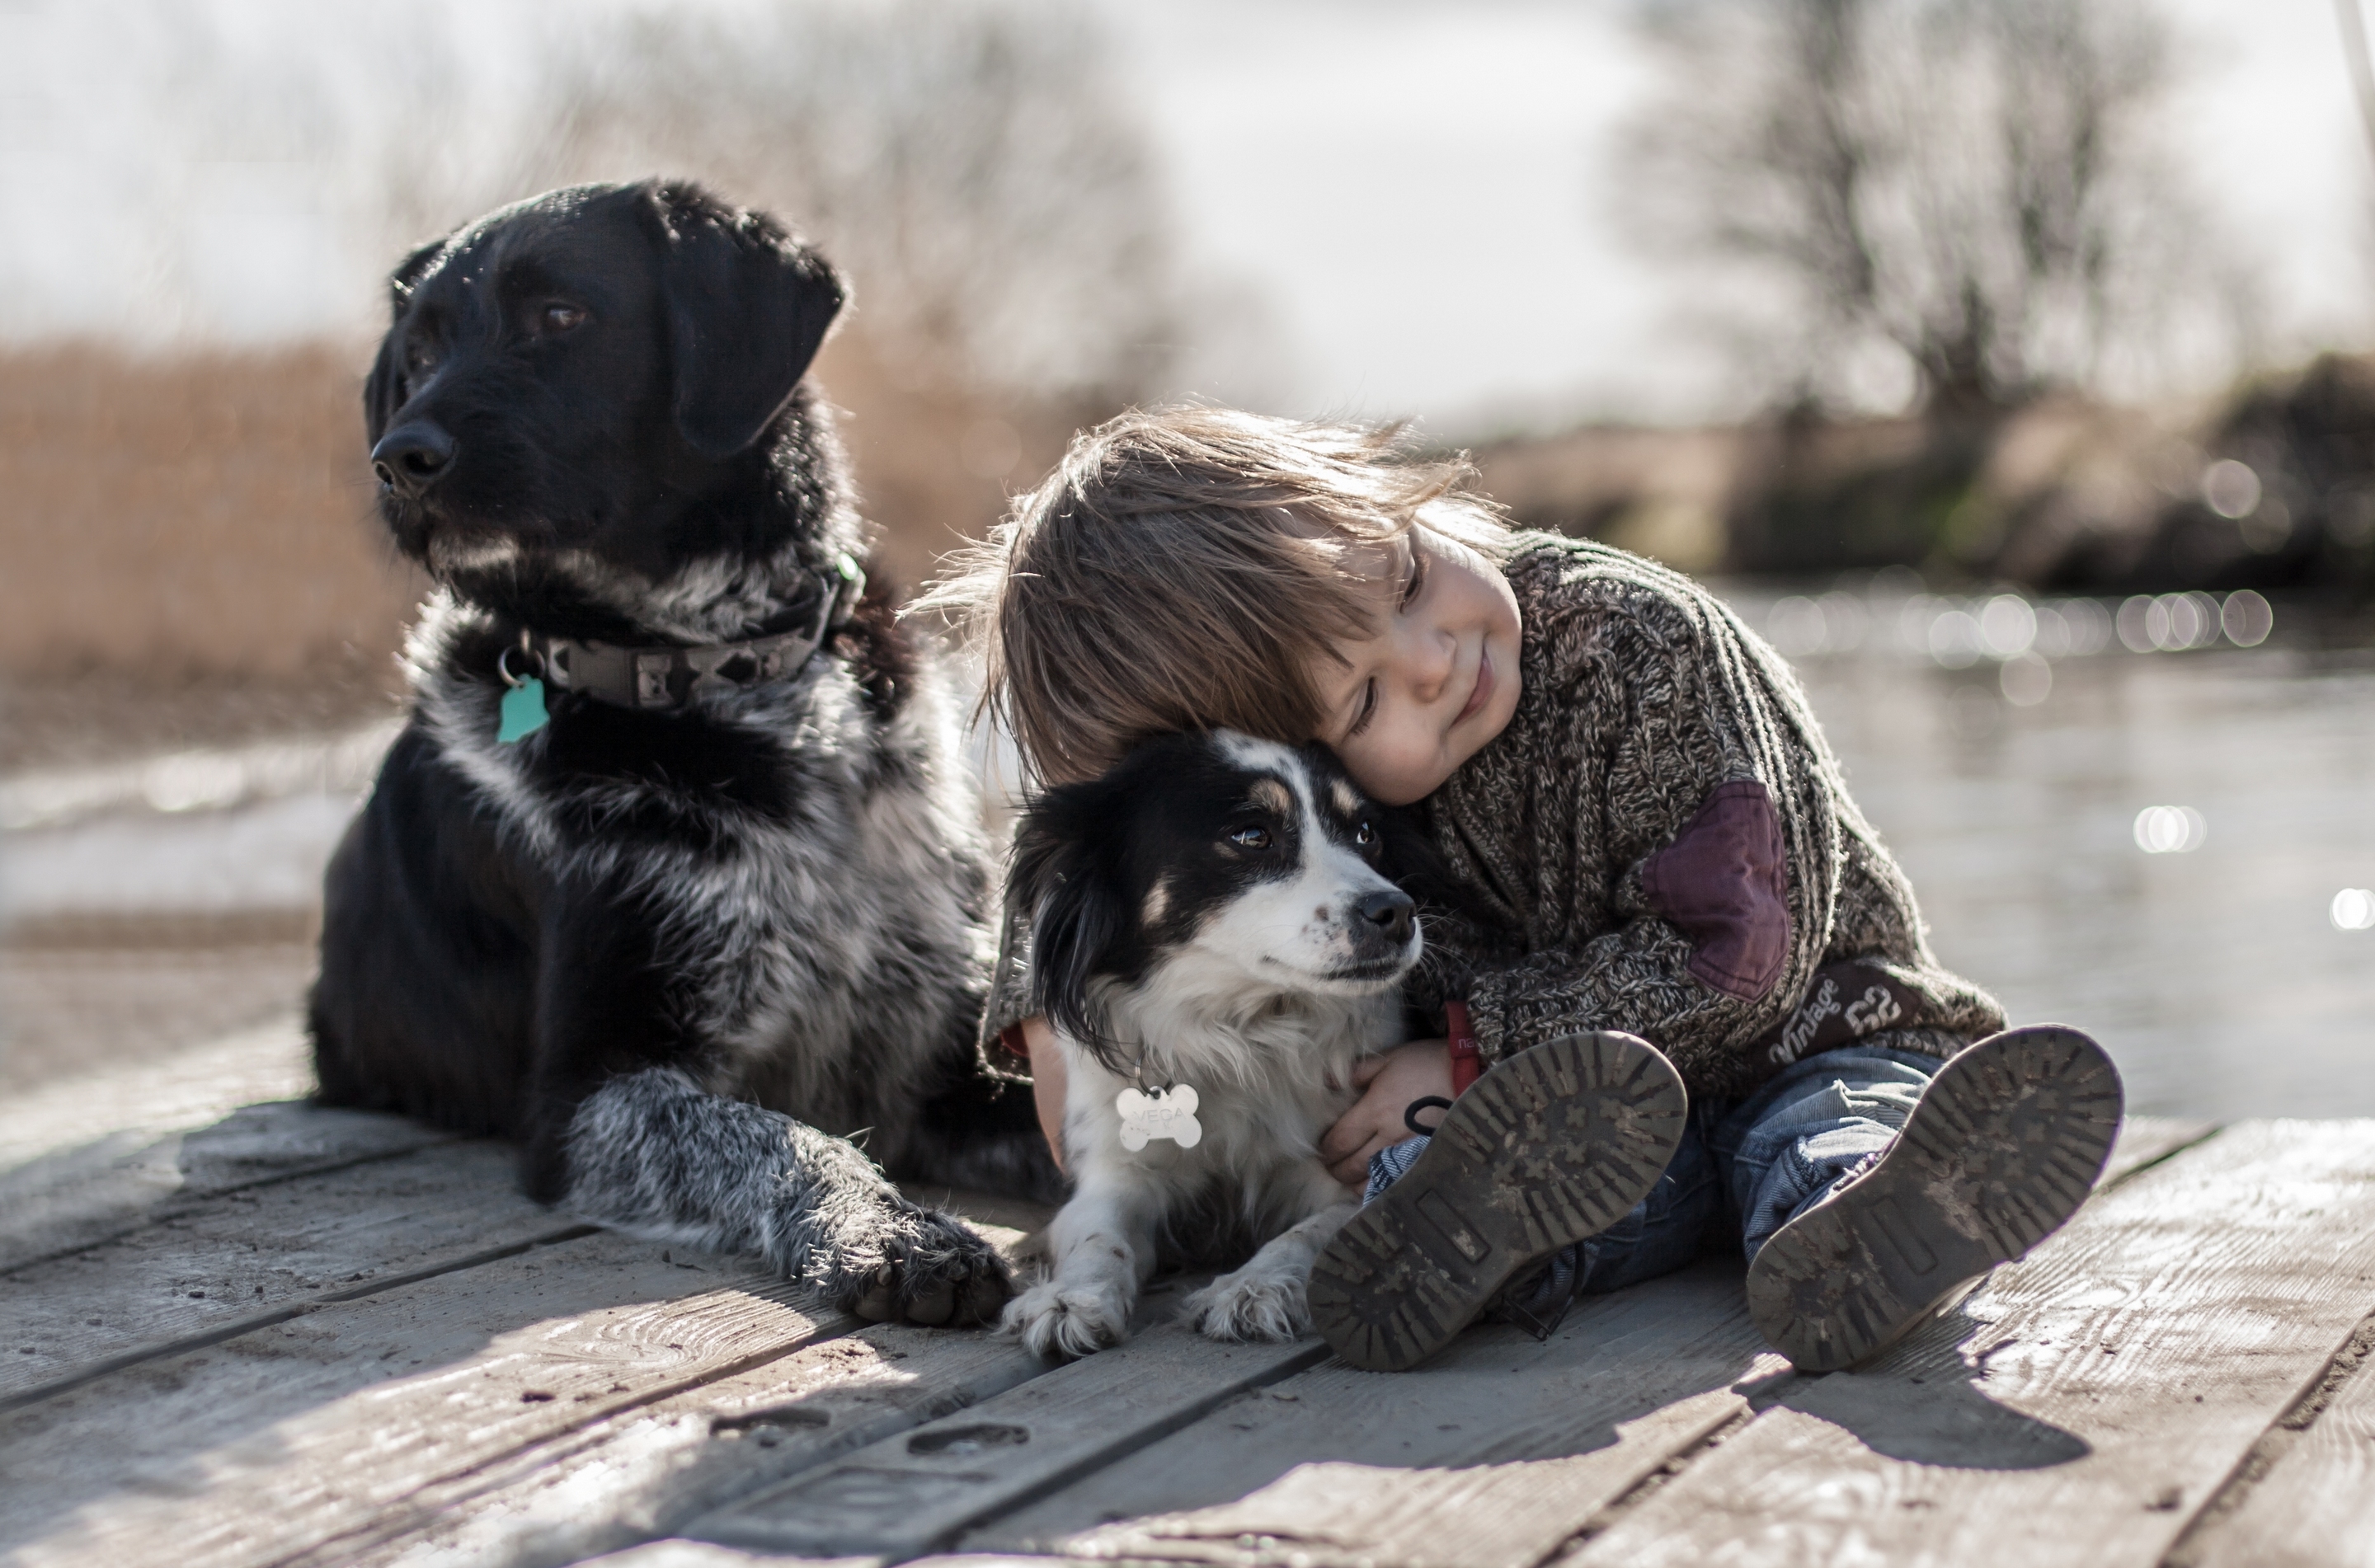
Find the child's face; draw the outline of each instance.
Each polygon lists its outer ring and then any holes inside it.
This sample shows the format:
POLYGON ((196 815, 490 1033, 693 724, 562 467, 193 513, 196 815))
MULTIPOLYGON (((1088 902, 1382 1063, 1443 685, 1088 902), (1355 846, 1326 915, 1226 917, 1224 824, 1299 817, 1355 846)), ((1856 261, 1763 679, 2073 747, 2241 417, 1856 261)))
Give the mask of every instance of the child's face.
POLYGON ((1426 796, 1508 725, 1519 697, 1519 616, 1515 597, 1503 575, 1476 552, 1443 536, 1414 527, 1404 540, 1351 558, 1347 567, 1367 564, 1377 594, 1377 632, 1365 640, 1337 644, 1334 651, 1346 664, 1322 659, 1310 672, 1327 714, 1317 738, 1333 748, 1361 787, 1387 805, 1404 805, 1426 796))

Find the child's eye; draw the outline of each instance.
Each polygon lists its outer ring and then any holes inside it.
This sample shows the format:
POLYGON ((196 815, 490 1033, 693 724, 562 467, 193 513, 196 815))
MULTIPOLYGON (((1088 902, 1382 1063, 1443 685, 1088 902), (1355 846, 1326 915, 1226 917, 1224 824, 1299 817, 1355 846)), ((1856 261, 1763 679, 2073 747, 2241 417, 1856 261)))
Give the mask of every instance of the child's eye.
POLYGON ((1360 710, 1354 721, 1347 729, 1343 738, 1349 740, 1362 734, 1372 721, 1377 705, 1377 688, 1376 679, 1372 678, 1365 683, 1360 710))
POLYGON ((1428 567, 1425 556, 1413 545, 1412 548, 1412 564, 1400 599, 1400 607, 1406 609, 1417 599, 1424 587, 1426 579, 1428 567))

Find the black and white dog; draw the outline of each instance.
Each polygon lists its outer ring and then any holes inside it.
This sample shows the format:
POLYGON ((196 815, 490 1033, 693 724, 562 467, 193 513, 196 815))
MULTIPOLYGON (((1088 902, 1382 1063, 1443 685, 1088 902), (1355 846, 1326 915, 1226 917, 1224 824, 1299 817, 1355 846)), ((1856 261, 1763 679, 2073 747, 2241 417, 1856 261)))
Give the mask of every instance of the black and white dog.
POLYGON ((1026 1096, 974 1070, 988 939, 987 857, 937 660, 896 627, 885 595, 863 587, 865 539, 829 422, 802 378, 845 295, 834 271, 774 222, 685 184, 565 189, 492 214, 408 256, 391 277, 393 320, 364 395, 384 523, 439 584, 408 643, 413 713, 328 873, 321 973, 310 1009, 322 1098, 524 1140, 526 1189, 612 1227, 765 1258, 865 1315, 936 1323, 987 1320, 1010 1294, 1006 1270, 988 1244, 954 1220, 904 1200, 882 1174, 1047 1194, 1055 1185, 1026 1096))
POLYGON ((1317 1158, 1319 1136, 1353 1102, 1353 1064, 1403 1040, 1400 984, 1422 952, 1413 902, 1387 875, 1387 822, 1322 748, 1293 749, 1221 731, 1150 742, 1099 781, 1047 790, 1025 812, 1015 844, 1016 897, 1033 912, 1034 997, 1061 1042, 1069 1072, 1063 1140, 1076 1190, 1046 1233, 1049 1275, 1007 1306, 1004 1325, 1037 1352, 1083 1355, 1120 1341, 1162 1242, 1193 1256, 1258 1246, 1250 1261, 1188 1299, 1189 1320, 1216 1339, 1291 1339, 1309 1326, 1305 1283, 1317 1255, 1358 1205, 1317 1158))

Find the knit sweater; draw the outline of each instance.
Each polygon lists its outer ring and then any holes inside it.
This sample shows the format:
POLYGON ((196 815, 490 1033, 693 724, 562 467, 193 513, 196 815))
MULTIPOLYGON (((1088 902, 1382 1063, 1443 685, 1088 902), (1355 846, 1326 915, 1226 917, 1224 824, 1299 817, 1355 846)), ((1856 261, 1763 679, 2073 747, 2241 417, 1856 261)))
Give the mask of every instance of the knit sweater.
MULTIPOLYGON (((1860 811, 1789 666, 1703 587, 1678 573, 1595 541, 1521 534, 1504 569, 1521 612, 1520 697, 1510 724, 1414 808, 1459 896, 1424 913, 1427 960, 1411 984, 1414 1008, 1439 1020, 1445 1000, 1463 998, 1486 1063, 1573 1032, 1613 1028, 1646 1037, 1672 1059, 1696 1099, 1737 1099, 1792 1057, 1847 1040, 1944 1056, 2005 1024, 2002 1009, 1988 995, 1940 967, 1929 950, 1910 885, 1860 811)), ((1010 910, 983 1036, 986 1048, 1025 1013, 1028 912, 1010 910)))

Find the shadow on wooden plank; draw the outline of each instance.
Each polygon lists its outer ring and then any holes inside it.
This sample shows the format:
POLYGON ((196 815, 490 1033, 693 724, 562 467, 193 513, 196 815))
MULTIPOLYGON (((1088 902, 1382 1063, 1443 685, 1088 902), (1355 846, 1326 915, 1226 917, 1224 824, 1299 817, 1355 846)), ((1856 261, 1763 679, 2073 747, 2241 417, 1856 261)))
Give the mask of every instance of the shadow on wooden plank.
POLYGON ((180 1203, 452 1141, 452 1135, 396 1116, 318 1108, 290 1098, 311 1089, 312 1072, 304 1043, 292 1020, 220 1041, 152 1065, 52 1084, 16 1099, 0 1114, 0 1270, 17 1268, 120 1236, 173 1213, 180 1203))
POLYGON ((243 1186, 201 1198, 180 1196, 126 1235, 7 1274, 8 1340, 0 1341, 0 1411, 134 1362, 265 1327, 318 1306, 479 1262, 585 1229, 517 1192, 514 1150, 492 1143, 458 1143, 243 1186))
POLYGON ((1868 1366, 1785 1389, 1750 1425, 1588 1545, 1575 1563, 1690 1564, 1746 1556, 1778 1563, 1908 1560, 2154 1565, 2367 1311, 2365 1276, 2375 1273, 2375 1123, 2241 1124, 2105 1194, 2026 1259, 1999 1270, 1957 1316, 1930 1326, 1868 1366), (1912 1419, 1937 1383, 2069 1434, 2084 1451, 2038 1465, 2018 1429, 1991 1424, 1975 1437, 1992 1468, 1967 1463, 1949 1419, 1929 1432, 1912 1419))
POLYGON ((1052 1551, 1080 1556, 1237 1562, 1291 1554, 1315 1565, 1371 1561, 1453 1565, 1540 1562, 1601 1508, 1723 1424, 1745 1416, 1750 1394, 1789 1374, 1747 1321, 1738 1261, 1714 1258, 1675 1275, 1580 1303, 1546 1343, 1501 1324, 1477 1327, 1424 1367, 1404 1374, 1368 1373, 1333 1361, 1222 1406, 1196 1423, 963 1539, 963 1548, 1052 1551))
MULTIPOLYGON (((509 1568, 549 1568, 682 1529, 696 1516, 766 1491, 835 1457, 973 1407, 1058 1368, 1009 1340, 985 1334, 878 1325, 602 1422, 407 1500, 403 1509, 375 1522, 369 1550, 349 1539, 324 1559, 357 1568, 422 1561, 502 1562, 509 1568)), ((1183 1297, 1209 1277, 1199 1273, 1159 1280, 1140 1301, 1140 1330, 1168 1319, 1183 1297)), ((992 1238, 1010 1245, 1018 1233, 1000 1230, 992 1238)))
POLYGON ((205 1350, 151 1361, 0 1419, 0 1468, 11 1480, 0 1500, 0 1550, 25 1563, 80 1562, 205 1563, 280 1560, 350 1532, 420 1488, 628 1409, 779 1357, 856 1323, 798 1306, 798 1291, 716 1259, 597 1234, 313 1313, 205 1350))

